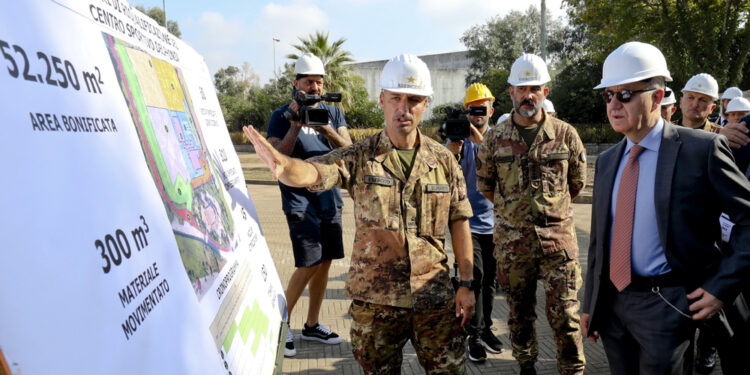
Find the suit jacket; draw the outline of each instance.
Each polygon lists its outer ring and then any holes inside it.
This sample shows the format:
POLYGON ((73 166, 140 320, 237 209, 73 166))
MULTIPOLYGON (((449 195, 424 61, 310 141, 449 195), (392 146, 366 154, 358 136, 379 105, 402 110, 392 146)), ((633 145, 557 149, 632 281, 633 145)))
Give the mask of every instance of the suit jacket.
MULTIPOLYGON (((665 123, 657 163, 654 199, 659 236, 667 262, 688 293, 700 287, 726 303, 736 297, 750 273, 750 184, 734 163, 726 138, 715 134, 665 123), (721 241, 718 217, 725 211, 735 223, 730 240, 731 250, 723 254, 717 245, 721 241)), ((625 139, 606 151, 597 158, 592 210, 592 220, 583 312, 591 314, 589 330, 597 330, 596 314, 616 292, 609 278, 609 258, 612 190, 618 166, 626 146, 625 139)))

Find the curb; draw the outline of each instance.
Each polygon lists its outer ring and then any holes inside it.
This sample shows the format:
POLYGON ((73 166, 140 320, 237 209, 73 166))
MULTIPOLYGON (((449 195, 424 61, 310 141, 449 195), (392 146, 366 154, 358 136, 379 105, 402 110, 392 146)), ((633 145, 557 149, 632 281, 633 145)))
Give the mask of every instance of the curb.
MULTIPOLYGON (((573 201, 573 203, 584 204, 592 204, 593 198, 592 194, 579 194, 573 201)), ((254 180, 246 179, 245 182, 246 184, 257 185, 278 185, 278 181, 268 180, 254 180)), ((342 194, 346 193, 342 190, 342 194)))
POLYGON ((573 201, 573 203, 586 204, 592 204, 593 199, 593 195, 589 194, 579 194, 573 201))
POLYGON ((259 185, 278 185, 278 182, 276 181, 270 180, 250 180, 246 179, 245 182, 246 184, 259 185))

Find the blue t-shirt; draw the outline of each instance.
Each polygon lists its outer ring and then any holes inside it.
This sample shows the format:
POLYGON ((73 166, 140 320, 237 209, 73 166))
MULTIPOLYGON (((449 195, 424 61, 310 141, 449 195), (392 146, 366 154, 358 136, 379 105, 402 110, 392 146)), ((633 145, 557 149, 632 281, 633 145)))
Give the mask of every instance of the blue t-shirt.
MULTIPOLYGON (((285 213, 308 211, 321 213, 335 207, 343 207, 343 202, 338 188, 316 193, 311 192, 305 188, 295 188, 279 183, 282 196, 282 208, 285 213)), ((334 148, 325 137, 309 127, 301 127, 291 156, 295 158, 304 159, 328 153, 334 148)), ((286 104, 273 112, 268 124, 267 137, 275 137, 282 140, 290 128, 291 124, 283 115, 290 104, 286 104)), ((343 114, 338 108, 327 105, 319 102, 318 108, 327 109, 329 114, 329 125, 338 132, 338 128, 347 126, 343 114)))
POLYGON ((460 163, 466 183, 467 189, 467 193, 473 212, 473 216, 469 219, 470 229, 472 233, 483 234, 492 234, 494 230, 494 222, 493 203, 484 196, 477 188, 476 181, 477 177, 476 172, 476 158, 478 153, 479 145, 466 138, 463 145, 462 157, 460 163))

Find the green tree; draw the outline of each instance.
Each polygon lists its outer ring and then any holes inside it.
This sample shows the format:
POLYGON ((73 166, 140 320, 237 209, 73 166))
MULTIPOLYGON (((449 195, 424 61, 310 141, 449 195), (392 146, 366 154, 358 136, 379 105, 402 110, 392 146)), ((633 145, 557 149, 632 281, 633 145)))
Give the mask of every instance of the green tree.
POLYGON ((574 61, 564 68, 551 83, 549 99, 553 102, 559 118, 570 123, 581 124, 607 124, 606 105, 597 91, 592 88, 599 84, 603 65, 595 63, 590 59, 582 58, 574 61))
POLYGON ((229 66, 226 68, 222 68, 214 74, 214 83, 217 93, 229 96, 243 96, 249 88, 249 86, 239 78, 240 70, 234 66, 229 66))
MULTIPOLYGON (((138 5, 134 7, 154 20, 160 25, 165 26, 165 14, 162 8, 157 7, 153 7, 147 10, 141 5, 138 5)), ((167 30, 172 34, 178 38, 182 37, 181 36, 181 32, 179 26, 177 22, 172 20, 167 20, 166 25, 167 30)))
POLYGON ((241 68, 230 66, 218 70, 214 75, 214 83, 217 93, 234 96, 242 96, 247 94, 250 87, 255 86, 259 86, 259 77, 250 66, 248 62, 244 62, 241 68))
POLYGON ((249 90, 246 99, 250 106, 250 110, 246 119, 247 123, 253 124, 257 129, 266 130, 270 117, 274 110, 290 102, 291 98, 290 94, 293 88, 292 83, 294 77, 293 72, 293 65, 286 63, 283 70, 278 79, 273 78, 261 88, 253 86, 249 90))
POLYGON ((576 27, 582 27, 589 42, 586 47, 586 53, 597 63, 601 63, 609 53, 623 43, 634 40, 650 43, 658 47, 666 57, 674 82, 670 86, 679 90, 692 75, 705 72, 715 77, 721 88, 738 84, 742 81, 750 48, 750 29, 748 22, 750 3, 746 0, 665 0, 655 1, 615 0, 606 2, 594 0, 564 0, 572 24, 576 27))
POLYGON ((217 94, 217 96, 227 127, 230 131, 240 131, 243 126, 249 124, 255 125, 257 123, 253 121, 255 118, 251 102, 240 96, 233 96, 222 94, 217 94))
POLYGON ((490 120, 492 124, 496 123, 497 119, 504 113, 510 112, 513 107, 512 102, 508 93, 508 89, 509 85, 507 81, 509 74, 508 70, 495 68, 492 68, 482 76, 478 81, 486 85, 490 90, 495 98, 495 101, 493 105, 495 112, 490 120))
POLYGON ((223 112, 225 120, 229 129, 233 131, 239 131, 243 125, 251 124, 256 125, 266 125, 257 122, 265 118, 257 114, 257 107, 254 101, 247 100, 259 90, 259 79, 247 62, 244 62, 241 68, 230 66, 220 69, 214 75, 214 84, 217 93, 217 97, 223 112))
MULTIPOLYGON (((466 81, 467 85, 478 81, 493 69, 509 70, 513 62, 523 53, 533 53, 541 56, 541 38, 539 30, 541 29, 541 13, 536 7, 530 6, 525 12, 513 11, 502 17, 497 16, 489 20, 486 24, 474 26, 465 32, 460 40, 468 48, 468 56, 473 60, 466 81)), ((558 61, 564 46, 563 39, 565 31, 560 19, 551 17, 548 13, 547 17, 548 47, 548 61, 558 61)))
POLYGON ((364 80, 361 76, 353 75, 352 82, 351 96, 353 100, 353 104, 349 110, 345 113, 346 121, 350 128, 376 128, 381 127, 384 123, 384 118, 383 113, 377 102, 369 100, 369 96, 364 84, 364 80))
POLYGON ((343 97, 342 102, 339 106, 346 111, 353 105, 354 101, 352 94, 352 79, 351 67, 345 64, 353 61, 351 53, 342 49, 341 46, 346 41, 345 37, 329 43, 329 32, 316 31, 314 34, 309 34, 307 38, 298 37, 301 44, 292 45, 300 54, 290 54, 285 57, 296 61, 300 55, 309 52, 320 58, 323 63, 326 72, 325 85, 327 91, 334 92, 343 92, 343 97))

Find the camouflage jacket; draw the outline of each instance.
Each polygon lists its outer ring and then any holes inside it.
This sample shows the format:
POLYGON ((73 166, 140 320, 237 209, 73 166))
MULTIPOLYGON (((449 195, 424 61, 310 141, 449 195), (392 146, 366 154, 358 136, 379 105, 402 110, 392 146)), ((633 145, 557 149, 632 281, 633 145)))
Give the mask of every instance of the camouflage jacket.
MULTIPOLYGON (((699 129, 704 130, 709 132, 718 134, 722 128, 723 127, 707 119, 703 126, 702 125, 699 129)), ((680 120, 675 124, 682 126, 685 126, 680 118, 680 120)))
POLYGON ((721 126, 713 122, 707 120, 707 122, 703 129, 709 132, 716 133, 718 134, 722 128, 721 126))
POLYGON ((576 131, 571 125, 550 116, 545 116, 538 134, 529 148, 512 122, 512 116, 496 126, 486 135, 477 155, 477 189, 484 192, 494 192, 495 216, 495 227, 494 240, 498 249, 527 251, 529 240, 538 241, 545 254, 565 250, 572 259, 578 256, 578 247, 572 215, 571 201, 585 186, 586 156, 584 147, 576 131), (522 233, 535 233, 537 238, 523 238, 528 236, 522 233))
POLYGON ((353 299, 378 304, 409 308, 422 309, 443 305, 453 300, 454 293, 449 280, 449 266, 444 244, 448 222, 471 217, 472 213, 462 172, 455 158, 445 147, 425 136, 418 135, 420 143, 409 178, 405 179, 398 153, 384 130, 365 140, 344 148, 337 149, 325 155, 308 159, 320 172, 322 184, 308 188, 312 191, 325 190, 335 186, 348 190, 354 202, 356 229, 353 251, 348 274, 345 293, 353 299))

